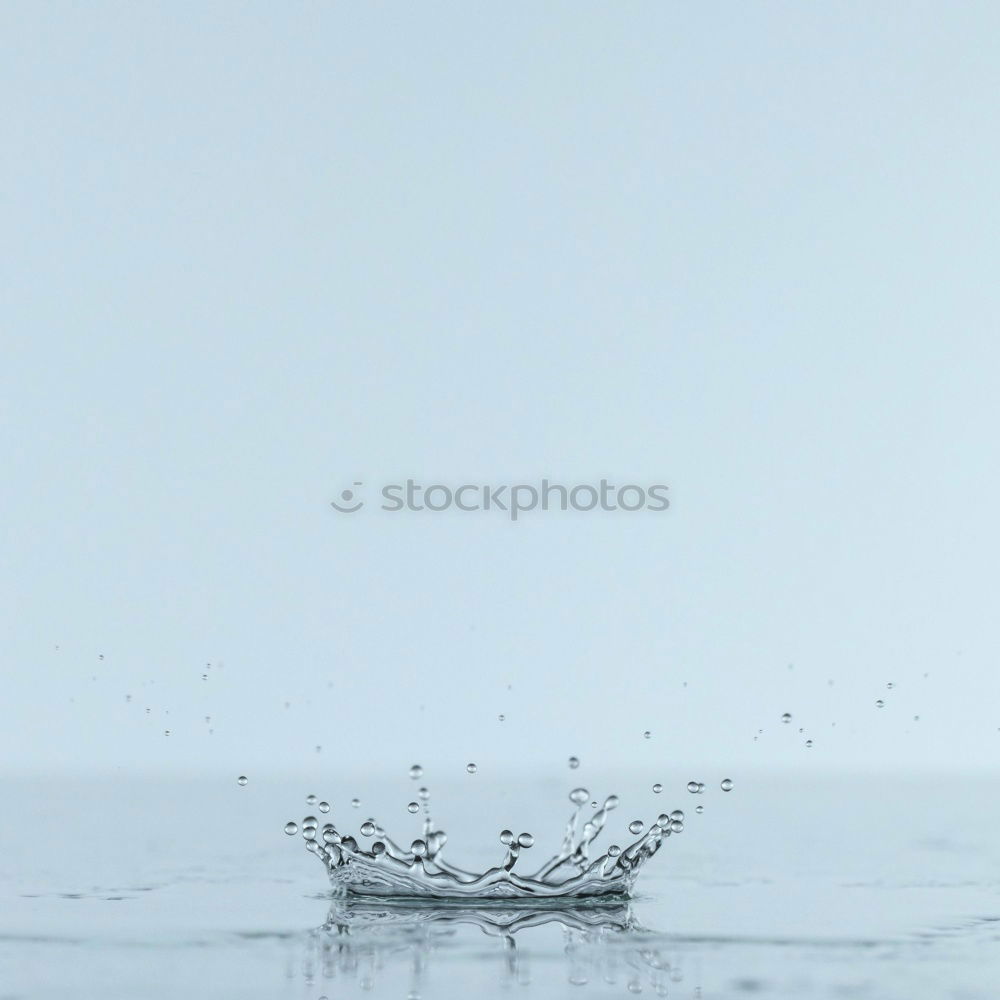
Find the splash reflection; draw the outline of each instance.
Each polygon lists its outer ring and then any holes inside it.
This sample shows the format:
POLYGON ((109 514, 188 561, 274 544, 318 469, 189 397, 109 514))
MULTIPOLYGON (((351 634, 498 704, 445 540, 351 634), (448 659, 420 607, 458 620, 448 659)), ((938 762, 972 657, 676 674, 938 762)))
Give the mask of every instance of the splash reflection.
POLYGON ((466 905, 336 898, 323 925, 308 934, 301 969, 305 980, 325 995, 335 983, 353 983, 365 992, 377 989, 380 979, 405 977, 410 999, 424 997, 434 965, 447 965, 434 980, 451 982, 464 957, 480 968, 491 963, 491 948, 484 951, 479 933, 494 942, 494 967, 501 988, 533 986, 532 963, 536 959, 550 967, 554 956, 562 965, 561 979, 575 986, 617 987, 630 994, 647 992, 666 997, 669 984, 683 980, 676 956, 669 962, 662 952, 663 938, 639 924, 628 901, 605 905, 561 905, 553 901, 529 905, 466 905))

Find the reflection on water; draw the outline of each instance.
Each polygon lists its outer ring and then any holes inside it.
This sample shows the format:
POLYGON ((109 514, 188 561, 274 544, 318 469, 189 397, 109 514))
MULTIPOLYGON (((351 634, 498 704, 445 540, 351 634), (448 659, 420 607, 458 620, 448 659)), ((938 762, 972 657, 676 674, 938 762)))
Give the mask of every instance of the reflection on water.
POLYGON ((490 949, 476 948, 478 962, 488 962, 492 951, 501 988, 532 985, 531 961, 536 951, 552 954, 551 941, 541 939, 542 928, 561 936, 561 952, 566 982, 575 986, 620 986, 623 992, 637 993, 649 990, 660 996, 667 995, 668 983, 683 979, 675 958, 673 964, 660 952, 658 936, 640 925, 628 901, 609 905, 579 905, 533 904, 472 906, 393 901, 334 899, 325 922, 307 936, 301 971, 308 982, 321 992, 338 982, 350 982, 367 991, 375 990, 390 967, 408 969, 409 998, 421 998, 428 973, 437 958, 454 957, 454 951, 476 930, 490 940, 490 949))

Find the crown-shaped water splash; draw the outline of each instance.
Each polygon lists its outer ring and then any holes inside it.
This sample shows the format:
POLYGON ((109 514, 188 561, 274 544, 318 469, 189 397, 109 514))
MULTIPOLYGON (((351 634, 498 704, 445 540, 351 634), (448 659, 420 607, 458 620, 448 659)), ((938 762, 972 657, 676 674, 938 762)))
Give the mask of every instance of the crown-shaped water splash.
MULTIPOLYGON (((355 837, 338 831, 331 821, 320 826, 316 816, 305 816, 301 829, 307 849, 321 858, 336 891, 368 896, 399 897, 502 899, 527 899, 629 896, 641 866, 658 851, 665 838, 682 831, 684 816, 680 810, 658 816, 648 829, 639 819, 628 826, 637 839, 624 848, 612 844, 599 856, 591 860, 591 847, 604 827, 608 814, 620 804, 616 795, 609 796, 590 818, 581 823, 582 810, 591 797, 585 788, 574 789, 569 795, 574 807, 559 851, 530 876, 513 871, 522 853, 534 845, 533 835, 503 830, 499 837, 505 853, 501 863, 478 874, 453 866, 441 857, 448 837, 436 827, 426 806, 422 837, 413 841, 408 850, 396 844, 373 819, 360 826, 361 836, 373 839, 368 850, 361 847, 355 837)), ((298 825, 291 822, 284 828, 291 836, 298 831, 298 825)))

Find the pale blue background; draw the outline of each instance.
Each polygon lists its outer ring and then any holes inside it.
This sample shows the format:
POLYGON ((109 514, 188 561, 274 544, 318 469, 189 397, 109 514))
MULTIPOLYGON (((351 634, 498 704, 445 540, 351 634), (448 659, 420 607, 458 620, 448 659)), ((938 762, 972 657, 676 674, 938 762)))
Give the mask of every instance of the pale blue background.
POLYGON ((0 6, 3 157, 0 167, 0 451, 2 698, 0 757, 6 768, 242 771, 351 765, 398 772, 414 759, 459 773, 466 760, 560 771, 569 752, 611 767, 929 768, 995 766, 1000 740, 997 656, 997 178, 1000 8, 991 3, 18 4, 0 6), (429 482, 668 481, 674 502, 668 515, 407 516, 334 514, 327 502, 356 479, 375 484, 410 476, 429 482))

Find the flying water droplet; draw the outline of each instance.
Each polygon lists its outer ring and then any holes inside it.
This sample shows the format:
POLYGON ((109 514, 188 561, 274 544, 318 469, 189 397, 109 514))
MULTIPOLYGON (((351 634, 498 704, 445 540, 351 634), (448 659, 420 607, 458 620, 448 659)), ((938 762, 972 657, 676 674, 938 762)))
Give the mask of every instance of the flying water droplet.
POLYGON ((245 786, 248 782, 248 778, 244 775, 240 775, 237 780, 238 784, 241 786, 245 786))
POLYGON ((791 723, 792 719, 791 713, 785 712, 781 717, 782 723, 787 724, 791 723))
POLYGON ((585 788, 580 787, 572 790, 569 796, 570 801, 576 805, 580 805, 586 802, 589 797, 589 791, 585 788))
POLYGON ((685 813, 681 810, 677 809, 672 811, 670 815, 671 821, 678 822, 683 822, 685 813))
POLYGON ((518 843, 520 847, 527 849, 532 847, 534 843, 534 839, 533 835, 527 832, 522 832, 518 837, 518 843))
POLYGON ((885 703, 882 699, 878 699, 875 704, 877 708, 883 708, 885 703))
POLYGON ((501 831, 499 838, 501 843, 506 846, 510 846, 514 840, 514 834, 508 829, 501 831))
POLYGON ((655 783, 652 787, 652 791, 656 794, 660 794, 663 787, 661 783, 655 783))
POLYGON ((325 801, 319 801, 318 806, 320 812, 325 813, 329 813, 331 808, 329 803, 325 801))
POLYGON ((701 815, 704 811, 704 806, 702 805, 698 805, 695 810, 697 814, 701 815))
POLYGON ((699 782, 692 780, 688 782, 687 787, 688 792, 692 794, 697 794, 699 790, 699 782))
POLYGON ((351 801, 351 807, 357 809, 360 805, 360 799, 354 797, 351 801))
POLYGON ((296 823, 292 821, 289 821, 284 828, 285 833, 290 836, 294 836, 298 831, 298 827, 296 823))
POLYGON ((805 744, 806 748, 812 748, 814 742, 810 739, 805 741, 805 744))
POLYGON ((571 769, 575 769, 579 768, 580 764, 579 758, 575 756, 571 756, 568 760, 568 765, 571 769))
POLYGON ((732 780, 728 778, 722 780, 720 784, 721 789, 725 792, 731 791, 734 786, 734 784, 732 780))
POLYGON ((628 827, 630 833, 637 835, 641 834, 645 828, 644 823, 638 819, 631 822, 628 827))
POLYGON ((309 794, 306 798, 306 802, 308 806, 313 806, 317 804, 318 798, 315 794, 309 794))
POLYGON ((473 774, 477 773, 478 769, 477 765, 471 762, 466 765, 466 770, 469 774, 473 774))
POLYGON ((374 835, 376 828, 376 824, 369 819, 360 825, 360 833, 366 837, 370 837, 374 835))
POLYGON ((649 739, 651 738, 651 731, 647 730, 643 733, 644 738, 648 740, 649 739))
POLYGON ((407 809, 409 813, 414 814, 419 811, 420 806, 417 801, 412 801, 407 805, 407 809))
POLYGON ((423 770, 422 766, 418 764, 413 764, 409 770, 409 775, 411 779, 416 780, 420 778, 423 774, 423 770))

